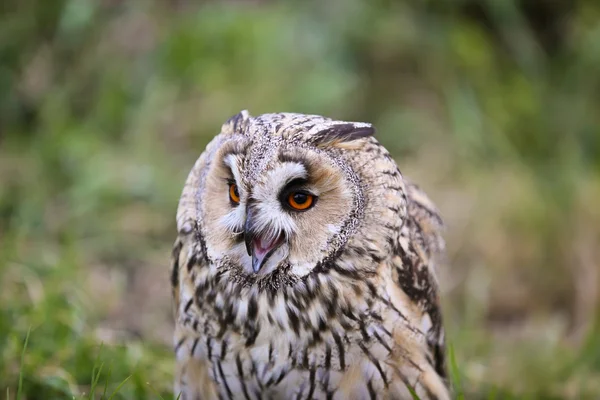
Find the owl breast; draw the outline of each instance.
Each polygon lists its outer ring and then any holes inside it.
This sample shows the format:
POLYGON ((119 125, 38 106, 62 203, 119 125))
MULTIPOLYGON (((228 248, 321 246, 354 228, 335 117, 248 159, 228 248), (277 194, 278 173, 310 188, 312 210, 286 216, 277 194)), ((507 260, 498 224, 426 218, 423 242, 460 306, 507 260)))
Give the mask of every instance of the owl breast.
MULTIPOLYGON (((411 398, 406 383, 416 391, 426 393, 422 380, 429 375, 441 387, 443 397, 443 387, 424 355, 427 337, 418 327, 424 316, 404 302, 402 293, 388 293, 385 287, 398 288, 392 280, 393 260, 382 261, 371 279, 357 282, 335 272, 307 279, 299 284, 304 290, 287 289, 275 293, 237 284, 221 272, 223 266, 203 265, 201 255, 197 254, 181 261, 187 268, 181 268, 179 325, 175 339, 177 359, 185 365, 200 364, 206 381, 213 387, 215 397, 248 399, 328 398, 332 399, 411 398)), ((185 395, 186 385, 184 381, 177 386, 185 395)), ((194 254, 182 248, 180 254, 194 254)))

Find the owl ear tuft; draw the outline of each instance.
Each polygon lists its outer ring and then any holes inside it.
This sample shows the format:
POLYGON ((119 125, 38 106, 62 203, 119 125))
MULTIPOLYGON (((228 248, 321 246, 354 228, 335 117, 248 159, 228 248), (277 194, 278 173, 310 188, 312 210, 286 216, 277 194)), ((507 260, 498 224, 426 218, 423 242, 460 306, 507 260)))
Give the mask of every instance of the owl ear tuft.
POLYGON ((221 132, 228 134, 239 133, 243 133, 244 130, 251 116, 247 110, 243 110, 235 115, 231 117, 222 125, 221 132))
POLYGON ((372 136, 375 134, 375 129, 371 124, 365 123, 357 123, 349 122, 347 123, 341 123, 333 125, 315 134, 313 141, 317 146, 330 146, 372 136))

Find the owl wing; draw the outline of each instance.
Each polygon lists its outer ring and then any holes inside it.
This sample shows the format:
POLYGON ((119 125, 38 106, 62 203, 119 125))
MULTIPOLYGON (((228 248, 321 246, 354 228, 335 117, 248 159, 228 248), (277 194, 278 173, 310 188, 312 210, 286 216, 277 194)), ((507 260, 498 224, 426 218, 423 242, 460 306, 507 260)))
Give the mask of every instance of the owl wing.
MULTIPOLYGON (((408 214, 401 231, 399 245, 394 249, 395 255, 394 259, 393 278, 396 284, 401 288, 416 311, 416 320, 412 322, 425 334, 425 359, 428 365, 427 369, 430 373, 425 373, 421 379, 424 386, 428 386, 431 392, 445 393, 446 370, 444 336, 436 275, 436 263, 444 251, 444 242, 441 236, 443 222, 435 206, 420 188, 413 183, 407 182, 407 210, 408 214)), ((442 396, 434 396, 438 398, 446 398, 442 396)))
POLYGON ((407 262, 410 258, 411 273, 412 277, 403 282, 412 282, 411 288, 402 287, 407 293, 431 319, 431 326, 426 332, 428 342, 436 371, 444 379, 447 375, 446 368, 444 335, 436 268, 441 260, 446 245, 441 235, 444 226, 440 215, 434 204, 422 190, 414 184, 408 183, 407 187, 409 196, 408 211, 409 216, 408 223, 411 247, 406 255, 407 262))
POLYGON ((175 397, 180 396, 180 400, 200 399, 218 399, 216 388, 211 378, 209 362, 193 356, 202 338, 197 329, 197 311, 193 299, 195 292, 193 282, 192 269, 187 267, 192 263, 197 264, 199 260, 197 256, 198 248, 190 249, 189 239, 193 234, 180 235, 175 242, 172 253, 171 278, 173 302, 173 311, 175 318, 174 349, 176 356, 175 389, 175 397))

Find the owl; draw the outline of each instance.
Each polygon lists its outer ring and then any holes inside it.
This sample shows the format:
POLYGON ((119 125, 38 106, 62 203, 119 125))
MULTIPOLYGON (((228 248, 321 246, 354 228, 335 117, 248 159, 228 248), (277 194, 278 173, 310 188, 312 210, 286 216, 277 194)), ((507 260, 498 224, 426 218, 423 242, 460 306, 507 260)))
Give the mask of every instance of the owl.
POLYGON ((210 399, 406 399, 450 399, 446 375, 444 337, 435 268, 444 245, 440 232, 443 225, 438 212, 425 193, 404 178, 387 150, 374 137, 374 128, 368 123, 337 121, 322 116, 287 113, 267 114, 254 117, 244 110, 227 121, 196 162, 185 183, 177 211, 178 236, 173 247, 171 279, 175 319, 174 349, 176 358, 175 393, 183 400, 210 399))

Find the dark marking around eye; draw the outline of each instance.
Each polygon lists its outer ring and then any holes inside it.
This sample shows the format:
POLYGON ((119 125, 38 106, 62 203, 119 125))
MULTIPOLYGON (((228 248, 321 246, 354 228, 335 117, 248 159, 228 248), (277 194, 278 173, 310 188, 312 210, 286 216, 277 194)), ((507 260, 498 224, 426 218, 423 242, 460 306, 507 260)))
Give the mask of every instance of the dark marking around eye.
POLYGON ((286 184, 284 189, 291 188, 295 188, 304 186, 308 184, 308 180, 304 178, 296 178, 286 183, 286 184))
POLYGON ((279 199, 282 205, 289 210, 294 211, 304 211, 313 207, 318 198, 307 190, 305 188, 308 181, 303 178, 297 178, 287 183, 281 192, 280 191, 279 199), (291 199, 298 205, 306 204, 309 199, 310 201, 309 207, 304 208, 292 207, 290 204, 291 199))
MULTIPOLYGON (((317 170, 319 165, 315 163, 308 158, 304 157, 301 157, 301 155, 287 151, 282 151, 279 155, 279 161, 283 163, 293 163, 301 165, 306 172, 308 177, 314 176, 314 172, 317 170)), ((294 149, 295 152, 298 149, 294 149)))

